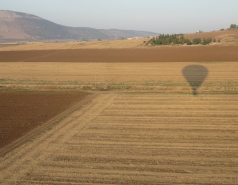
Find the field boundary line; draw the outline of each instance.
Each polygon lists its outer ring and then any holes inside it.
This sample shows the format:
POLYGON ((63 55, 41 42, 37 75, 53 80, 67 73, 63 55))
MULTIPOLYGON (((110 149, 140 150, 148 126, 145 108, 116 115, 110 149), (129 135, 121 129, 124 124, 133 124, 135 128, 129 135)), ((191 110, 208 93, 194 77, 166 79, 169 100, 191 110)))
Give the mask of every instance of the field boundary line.
POLYGON ((71 113, 77 109, 81 106, 87 103, 100 94, 101 93, 93 93, 84 99, 68 109, 54 117, 43 124, 41 126, 34 129, 24 135, 11 143, 0 149, 0 157, 4 156, 5 155, 9 152, 23 144, 30 139, 38 135, 43 132, 51 126, 55 124, 60 120, 67 116, 67 115, 71 113))

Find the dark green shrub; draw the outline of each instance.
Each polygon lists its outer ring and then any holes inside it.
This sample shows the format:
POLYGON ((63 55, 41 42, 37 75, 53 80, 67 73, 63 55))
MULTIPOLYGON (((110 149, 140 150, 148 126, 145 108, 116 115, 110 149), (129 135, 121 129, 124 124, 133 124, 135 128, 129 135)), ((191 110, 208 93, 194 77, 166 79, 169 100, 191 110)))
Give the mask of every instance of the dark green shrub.
POLYGON ((203 45, 207 45, 212 42, 212 39, 210 38, 204 38, 202 43, 203 45))
POLYGON ((201 39, 200 38, 196 38, 192 40, 194 41, 192 42, 195 46, 196 45, 201 43, 201 39))

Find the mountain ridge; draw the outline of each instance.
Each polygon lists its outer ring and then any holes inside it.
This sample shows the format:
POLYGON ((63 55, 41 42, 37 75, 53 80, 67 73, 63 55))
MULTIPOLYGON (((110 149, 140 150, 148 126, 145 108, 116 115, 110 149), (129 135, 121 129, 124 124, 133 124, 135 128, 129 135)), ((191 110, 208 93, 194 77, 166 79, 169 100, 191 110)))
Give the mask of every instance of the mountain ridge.
POLYGON ((155 36, 159 34, 157 33, 142 31, 129 30, 111 29, 98 29, 86 27, 70 27, 58 24, 34 15, 20 12, 16 12, 7 10, 0 10, 0 41, 30 41, 53 40, 84 40, 107 39, 114 39, 136 37, 142 37, 155 36))

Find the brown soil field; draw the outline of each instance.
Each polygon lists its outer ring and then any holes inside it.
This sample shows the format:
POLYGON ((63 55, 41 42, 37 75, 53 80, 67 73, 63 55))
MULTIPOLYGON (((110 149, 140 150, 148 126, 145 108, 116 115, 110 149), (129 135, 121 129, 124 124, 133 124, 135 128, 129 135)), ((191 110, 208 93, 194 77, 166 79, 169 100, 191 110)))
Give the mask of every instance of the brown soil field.
POLYGON ((4 156, 0 158, 0 182, 7 185, 14 184, 119 184, 192 184, 201 185, 205 184, 216 185, 238 185, 238 127, 237 123, 238 117, 238 96, 226 94, 204 94, 196 96, 189 94, 165 93, 130 93, 120 94, 114 93, 112 94, 102 94, 82 108, 77 110, 62 120, 50 130, 40 135, 4 156))
POLYGON ((6 145, 14 141, 27 133, 31 130, 41 126, 47 121, 69 108, 86 97, 88 93, 72 92, 0 92, 0 149, 6 145))
POLYGON ((238 61, 238 46, 194 46, 190 47, 163 47, 151 49, 90 49, 61 50, 51 50, 29 51, 0 51, 0 62, 104 62, 102 63, 109 62, 170 62, 206 62, 213 61, 211 62, 224 61, 238 61))

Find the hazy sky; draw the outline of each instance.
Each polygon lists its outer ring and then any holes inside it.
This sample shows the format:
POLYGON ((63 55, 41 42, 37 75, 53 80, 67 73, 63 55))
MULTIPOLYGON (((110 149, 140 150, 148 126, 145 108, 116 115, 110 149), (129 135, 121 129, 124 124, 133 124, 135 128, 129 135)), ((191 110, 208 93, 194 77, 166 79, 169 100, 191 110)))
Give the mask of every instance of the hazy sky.
POLYGON ((9 10, 33 14, 56 23, 68 26, 79 27, 88 27, 106 29, 112 29, 110 28, 133 30, 150 31, 160 33, 187 33, 194 32, 198 30, 208 31, 217 30, 223 28, 228 28, 232 24, 238 24, 238 0, 0 0, 0 10, 9 10))

